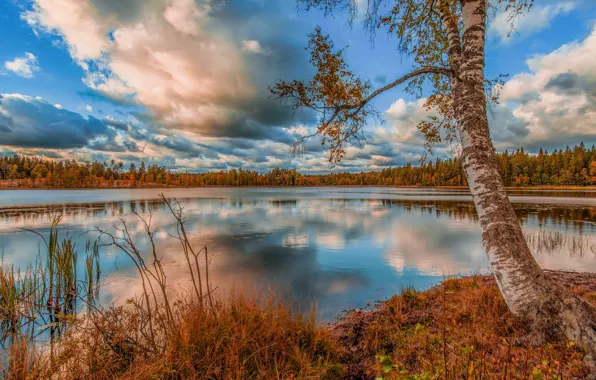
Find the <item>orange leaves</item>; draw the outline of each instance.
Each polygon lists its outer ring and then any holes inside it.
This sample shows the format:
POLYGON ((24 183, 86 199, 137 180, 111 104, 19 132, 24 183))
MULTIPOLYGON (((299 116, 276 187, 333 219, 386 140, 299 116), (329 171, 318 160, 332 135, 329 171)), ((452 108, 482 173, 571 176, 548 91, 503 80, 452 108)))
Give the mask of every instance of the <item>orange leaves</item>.
POLYGON ((320 124, 315 135, 322 135, 322 143, 329 146, 329 161, 336 164, 344 157, 346 148, 350 141, 355 138, 365 123, 369 110, 364 107, 364 101, 370 88, 369 83, 362 80, 349 69, 343 57, 343 50, 334 51, 334 45, 329 36, 322 33, 321 29, 317 27, 309 37, 310 62, 316 68, 316 73, 311 81, 307 83, 295 80, 290 82, 278 81, 270 90, 273 95, 287 102, 291 109, 310 108, 320 114, 320 124))
POLYGON ((527 333, 523 324, 510 313, 492 277, 474 276, 461 279, 446 279, 442 285, 424 292, 416 292, 409 289, 381 304, 373 311, 348 314, 336 327, 340 343, 347 346, 346 362, 351 364, 348 369, 355 373, 348 373, 356 378, 363 374, 394 379, 418 378, 423 379, 492 379, 565 378, 585 377, 588 370, 582 363, 584 353, 573 344, 545 344, 541 347, 526 346, 515 344, 517 339, 527 333))
POLYGON ((334 107, 341 104, 358 104, 363 100, 370 86, 352 73, 348 68, 343 57, 343 50, 333 51, 334 45, 329 36, 322 34, 321 30, 318 26, 310 36, 309 47, 311 54, 310 62, 317 70, 317 72, 312 80, 308 85, 312 96, 326 107, 334 107))
MULTIPOLYGON (((379 115, 370 103, 374 97, 403 83, 407 83, 406 91, 420 98, 428 90, 427 81, 432 85, 432 91, 426 106, 440 116, 435 120, 429 119, 418 125, 427 138, 425 145, 430 150, 433 144, 441 142, 440 128, 446 128, 446 141, 455 141, 455 115, 451 90, 451 81, 454 70, 449 67, 447 34, 444 29, 440 11, 452 19, 449 23, 457 28, 460 12, 457 0, 403 0, 387 3, 380 0, 369 0, 364 18, 365 26, 372 35, 383 25, 389 34, 395 34, 398 39, 398 49, 413 59, 415 70, 390 84, 369 94, 371 84, 361 79, 350 70, 343 56, 343 50, 335 50, 332 40, 317 27, 309 37, 310 64, 317 70, 311 81, 279 81, 270 89, 273 95, 287 102, 290 109, 309 108, 319 113, 319 127, 313 135, 304 137, 295 145, 295 150, 307 137, 322 136, 322 144, 329 146, 329 162, 338 163, 344 156, 348 145, 355 140, 359 140, 359 134, 370 117, 375 117, 379 115)), ((316 8, 327 14, 337 10, 348 10, 353 21, 357 7, 355 0, 300 0, 299 4, 305 5, 305 9, 316 8)))

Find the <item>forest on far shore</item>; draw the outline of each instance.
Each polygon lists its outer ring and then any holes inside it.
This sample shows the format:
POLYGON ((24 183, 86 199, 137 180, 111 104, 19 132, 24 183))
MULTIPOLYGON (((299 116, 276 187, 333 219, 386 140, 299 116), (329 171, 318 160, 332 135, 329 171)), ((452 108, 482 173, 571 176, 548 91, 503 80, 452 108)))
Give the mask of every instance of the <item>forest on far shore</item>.
MULTIPOLYGON (((313 175, 300 173, 294 169, 284 169, 276 168, 265 173, 252 170, 234 169, 227 171, 195 173, 173 171, 161 166, 131 163, 125 170, 123 162, 77 162, 73 160, 54 161, 36 157, 17 155, 10 157, 0 157, 0 187, 29 188, 88 188, 169 186, 173 187, 228 186, 434 186, 467 186, 460 158, 438 159, 419 165, 408 164, 404 166, 388 168, 381 170, 356 173, 340 172, 313 175)), ((572 148, 556 149, 550 153, 542 149, 535 155, 526 153, 523 148, 512 152, 497 153, 499 169, 506 186, 587 186, 596 185, 596 149, 593 145, 589 150, 582 143, 572 148)))

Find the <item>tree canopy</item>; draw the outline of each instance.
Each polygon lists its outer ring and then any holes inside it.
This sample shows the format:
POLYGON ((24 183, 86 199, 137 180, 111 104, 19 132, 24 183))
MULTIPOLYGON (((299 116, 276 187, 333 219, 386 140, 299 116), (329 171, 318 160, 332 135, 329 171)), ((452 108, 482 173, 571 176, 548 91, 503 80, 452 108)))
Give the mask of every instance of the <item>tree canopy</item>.
MULTIPOLYGON (((193 186, 329 186, 334 185, 380 186, 467 186, 467 181, 459 158, 437 159, 418 165, 409 164, 367 172, 337 172, 314 175, 302 174, 293 169, 276 168, 267 172, 259 172, 240 168, 224 171, 201 173, 175 172, 160 166, 131 163, 127 171, 122 162, 87 162, 79 163, 71 160, 55 161, 17 155, 10 157, 0 157, 0 181, 15 181, 15 186, 31 186, 61 188, 127 187, 159 185, 188 187, 193 186)), ((596 185, 596 147, 586 148, 583 143, 572 148, 556 149, 550 152, 540 149, 539 154, 533 155, 521 149, 510 152, 506 151, 497 155, 499 170, 505 186, 581 186, 596 185)))
MULTIPOLYGON (((333 40, 318 27, 309 37, 310 62, 317 71, 310 82, 281 80, 270 88, 273 95, 287 102, 292 109, 307 108, 319 113, 319 125, 315 133, 303 137, 294 146, 295 151, 301 148, 304 139, 319 136, 329 149, 329 162, 336 164, 341 161, 349 144, 361 139, 361 129, 373 118, 381 116, 371 103, 377 96, 405 83, 405 91, 419 98, 426 97, 424 107, 429 113, 428 117, 420 121, 417 127, 425 135, 425 146, 430 153, 437 142, 450 144, 458 142, 452 81, 459 78, 459 58, 461 54, 462 9, 459 0, 367 0, 365 10, 361 10, 357 0, 298 0, 298 4, 306 10, 319 9, 327 15, 336 12, 346 12, 353 23, 361 13, 364 26, 373 41, 379 30, 396 37, 398 50, 413 61, 413 66, 408 74, 399 77, 387 85, 372 91, 372 85, 352 72, 343 57, 343 49, 335 50, 333 40)), ((512 26, 515 18, 532 7, 533 0, 495 0, 487 2, 489 7, 501 8, 508 13, 512 26)), ((502 76, 491 79, 484 78, 486 98, 488 102, 497 102, 500 88, 503 83, 502 76)))

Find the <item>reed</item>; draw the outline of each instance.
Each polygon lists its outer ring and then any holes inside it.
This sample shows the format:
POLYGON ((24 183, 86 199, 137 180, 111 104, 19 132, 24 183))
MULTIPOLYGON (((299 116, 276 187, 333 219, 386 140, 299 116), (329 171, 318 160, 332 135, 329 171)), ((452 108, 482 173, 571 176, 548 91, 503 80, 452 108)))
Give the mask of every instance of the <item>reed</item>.
POLYGON ((555 254, 566 253, 573 257, 584 257, 589 253, 596 255, 596 245, 592 243, 588 237, 580 235, 571 235, 558 231, 541 230, 534 232, 526 233, 525 237, 528 244, 533 253, 544 254, 555 254))
POLYGON ((24 273, 16 271, 12 265, 1 264, 0 267, 0 343, 5 347, 7 342, 11 343, 12 338, 21 334, 28 335, 27 332, 35 318, 34 308, 37 300, 38 279, 31 270, 24 273))
POLYGON ((21 379, 45 377, 70 379, 139 378, 155 378, 208 377, 268 378, 335 377, 342 371, 338 363, 339 351, 328 331, 317 324, 314 311, 307 315, 297 314, 273 295, 262 297, 248 297, 239 292, 217 296, 209 280, 210 257, 206 245, 197 250, 190 242, 183 213, 183 204, 176 199, 167 199, 162 193, 161 198, 176 221, 176 233, 171 236, 181 244, 184 258, 191 275, 192 290, 185 294, 170 289, 162 262, 163 258, 156 245, 151 210, 144 216, 133 211, 150 242, 148 250, 141 250, 133 237, 131 230, 123 218, 110 231, 97 229, 99 240, 87 243, 83 278, 77 271, 77 245, 67 237, 60 241, 58 234, 59 218, 52 220, 48 241, 40 235, 48 249, 46 260, 37 270, 28 272, 36 275, 31 282, 18 281, 7 272, 6 284, 18 286, 19 295, 12 297, 21 300, 28 290, 39 288, 28 309, 35 320, 46 319, 46 326, 35 326, 51 330, 49 351, 36 349, 35 338, 18 334, 8 347, 8 355, 0 369, 5 378, 21 379), (142 291, 123 305, 96 306, 100 279, 99 250, 107 246, 116 247, 135 265, 142 291), (87 306, 87 313, 77 315, 77 301, 87 306))
POLYGON ((23 271, 2 260, 0 264, 0 344, 6 352, 0 357, 2 373, 8 375, 30 370, 33 360, 24 360, 31 357, 31 347, 37 341, 48 343, 52 351, 55 342, 67 329, 67 325, 72 321, 78 311, 77 306, 79 299, 89 304, 93 303, 99 291, 99 254, 97 249, 86 253, 87 272, 85 278, 81 278, 77 272, 78 253, 76 244, 72 238, 59 236, 59 228, 61 217, 51 217, 50 228, 47 238, 35 231, 27 230, 39 236, 45 245, 45 259, 38 254, 35 263, 23 271))

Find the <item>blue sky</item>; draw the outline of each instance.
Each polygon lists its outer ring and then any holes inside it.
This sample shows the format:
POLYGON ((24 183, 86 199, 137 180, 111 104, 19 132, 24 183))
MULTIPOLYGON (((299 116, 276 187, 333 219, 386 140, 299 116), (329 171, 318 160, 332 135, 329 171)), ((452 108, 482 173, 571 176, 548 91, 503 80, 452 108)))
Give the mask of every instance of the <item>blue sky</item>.
MULTIPOLYGON (((292 167, 304 172, 327 172, 333 170, 370 170, 418 161, 424 151, 416 123, 428 116, 421 106, 423 101, 396 89, 379 97, 374 105, 383 114, 383 121, 372 120, 364 131, 365 141, 348 149, 345 160, 335 169, 327 162, 326 153, 317 140, 308 142, 303 156, 291 156, 290 145, 317 126, 314 116, 306 112, 291 113, 270 97, 267 88, 279 79, 308 79, 312 72, 305 49, 309 33, 317 26, 330 35, 338 48, 346 47, 345 57, 352 70, 378 87, 412 69, 412 62, 396 50, 396 38, 380 32, 372 43, 359 22, 350 27, 344 15, 327 18, 317 11, 298 12, 294 1, 285 0, 45 0, 5 0, 0 3, 0 32, 3 36, 0 57, 0 154, 22 153, 55 159, 145 161, 179 170, 200 171, 228 169, 235 167, 264 171, 276 167, 292 167)), ((500 105, 494 105, 489 116, 493 140, 498 150, 524 148, 531 152, 543 147, 549 150, 579 143, 596 144, 596 22, 596 4, 591 0, 573 1, 536 0, 530 14, 518 20, 510 37, 505 15, 498 10, 493 11, 487 39, 487 77, 508 74, 500 105)), ((449 146, 437 146, 436 155, 446 158, 452 151, 449 146)))

